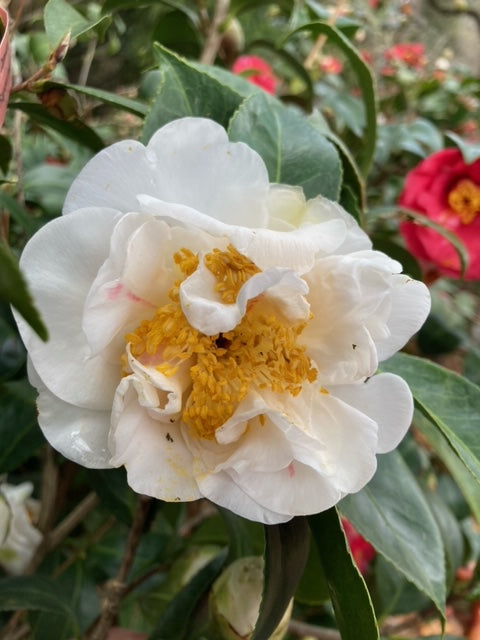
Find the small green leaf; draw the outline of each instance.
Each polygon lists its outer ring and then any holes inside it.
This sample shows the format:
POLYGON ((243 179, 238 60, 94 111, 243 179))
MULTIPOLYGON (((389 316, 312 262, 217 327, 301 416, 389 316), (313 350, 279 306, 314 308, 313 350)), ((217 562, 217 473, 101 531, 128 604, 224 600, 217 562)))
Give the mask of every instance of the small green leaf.
POLYGON ((327 580, 331 598, 335 613, 337 624, 341 634, 342 640, 375 640, 379 638, 378 628, 371 600, 366 585, 351 556, 346 538, 341 526, 335 507, 324 512, 309 517, 309 523, 327 580))
POLYGON ((425 437, 435 453, 442 461, 448 469, 469 506, 476 521, 480 523, 480 483, 474 481, 470 472, 452 447, 447 438, 437 426, 425 415, 419 411, 416 411, 414 417, 414 425, 425 437))
POLYGON ((111 22, 111 16, 104 16, 97 20, 92 21, 88 20, 65 0, 48 0, 44 9, 44 18, 45 30, 50 42, 53 47, 57 46, 62 38, 70 31, 72 38, 77 38, 82 35, 93 29, 97 30, 102 35, 111 22))
POLYGON ((287 40, 297 33, 303 31, 309 31, 316 36, 323 34, 344 53, 357 77, 362 92, 363 102, 365 107, 366 125, 363 137, 363 148, 359 150, 358 163, 363 175, 367 175, 372 162, 375 150, 377 126, 377 115, 374 79, 368 66, 350 40, 338 29, 324 22, 313 22, 302 26, 292 32, 287 36, 287 40))
POLYGON ((32 120, 45 127, 53 129, 66 137, 95 152, 97 152, 104 147, 103 141, 96 132, 78 119, 68 120, 62 119, 51 114, 43 105, 26 102, 10 102, 9 107, 13 109, 17 109, 27 114, 32 120))
POLYGON ((149 640, 188 640, 189 625, 193 613, 201 598, 220 572, 225 562, 227 555, 227 548, 217 555, 192 578, 188 583, 171 601, 163 613, 155 628, 149 637, 149 640))
POLYGON ((8 303, 12 304, 36 332, 42 340, 48 340, 48 332, 33 302, 23 277, 20 271, 16 260, 5 244, 0 243, 0 299, 8 303))
POLYGON ((425 359, 405 354, 399 353, 380 365, 382 370, 398 374, 408 383, 418 406, 441 431, 475 479, 480 483, 480 439, 478 435, 480 408, 480 387, 457 374, 425 359))
POLYGON ((160 45, 156 45, 155 50, 156 56, 162 76, 158 86, 157 96, 151 104, 145 120, 142 138, 146 143, 158 128, 175 119, 186 116, 198 116, 210 118, 226 127, 231 117, 244 98, 206 73, 199 70, 185 60, 160 45))
POLYGON ((245 142, 259 153, 266 164, 271 181, 302 187, 308 199, 320 194, 333 200, 338 199, 342 175, 341 163, 335 147, 306 119, 295 110, 285 107, 277 100, 264 92, 257 92, 245 99, 232 118, 229 128, 229 136, 231 140, 245 142))
POLYGON ((474 143, 468 142, 463 139, 457 134, 451 131, 445 132, 445 136, 451 140, 457 146, 461 153, 466 164, 471 164, 480 158, 480 143, 474 143))
POLYGON ((308 556, 310 539, 307 522, 304 517, 295 517, 287 523, 265 526, 266 547, 265 552, 265 581, 259 617, 251 640, 262 640, 270 637, 279 624, 297 588, 304 570, 308 556))
POLYGON ((377 471, 373 478, 361 492, 345 497, 339 505, 340 510, 360 533, 366 539, 410 581, 433 601, 439 611, 443 611, 446 596, 445 587, 444 551, 440 532, 421 490, 416 480, 397 450, 388 454, 377 456, 378 464, 377 471))
POLYGON ((9 577, 0 579, 0 610, 5 611, 24 610, 22 609, 44 611, 56 614, 60 614, 68 619, 77 626, 74 612, 69 602, 66 600, 64 592, 58 588, 54 581, 43 576, 38 575, 34 576, 21 576, 9 577))

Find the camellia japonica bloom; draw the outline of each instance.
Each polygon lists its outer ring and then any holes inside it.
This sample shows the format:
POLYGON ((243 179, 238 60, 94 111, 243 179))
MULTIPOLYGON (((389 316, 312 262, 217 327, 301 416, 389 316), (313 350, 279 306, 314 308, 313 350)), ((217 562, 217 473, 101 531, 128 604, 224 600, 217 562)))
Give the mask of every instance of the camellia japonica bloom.
MULTIPOLYGON (((480 279, 480 160, 466 164, 459 149, 451 148, 436 152, 424 160, 407 174, 403 190, 399 198, 399 204, 407 208, 420 213, 456 235, 465 245, 469 258, 465 279, 470 280, 480 279)), ((458 279, 461 274, 461 264, 457 251, 451 243, 433 229, 414 222, 401 223, 400 230, 410 252, 428 267, 432 266, 441 274, 458 279)))
POLYGON ((339 205, 320 196, 306 202, 302 189, 269 183, 266 167, 259 155, 243 143, 230 143, 223 127, 207 119, 185 118, 170 123, 157 131, 146 147, 135 141, 122 141, 102 151, 88 163, 69 189, 62 216, 51 221, 31 238, 20 262, 51 335, 44 344, 20 317, 17 322, 29 353, 31 382, 38 388, 39 423, 52 446, 81 465, 103 468, 125 466, 133 490, 168 501, 190 501, 204 497, 249 519, 273 524, 326 509, 367 483, 376 470, 376 454, 394 449, 408 429, 412 415, 412 396, 404 380, 390 373, 375 374, 379 361, 392 355, 420 328, 430 308, 427 287, 400 273, 401 265, 373 249, 367 236, 339 205))

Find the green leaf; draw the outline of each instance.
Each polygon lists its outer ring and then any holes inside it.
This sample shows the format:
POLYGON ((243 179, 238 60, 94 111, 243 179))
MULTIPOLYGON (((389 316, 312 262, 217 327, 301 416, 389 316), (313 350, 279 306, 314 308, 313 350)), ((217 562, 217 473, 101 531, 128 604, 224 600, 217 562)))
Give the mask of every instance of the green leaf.
POLYGON ((324 22, 313 22, 302 26, 289 34, 287 40, 300 31, 309 31, 315 36, 323 34, 334 44, 339 47, 347 58, 356 75, 362 92, 363 102, 365 107, 366 125, 363 137, 363 144, 358 155, 358 163, 363 175, 367 175, 373 160, 376 142, 377 122, 377 115, 374 78, 368 66, 364 61, 357 50, 348 38, 336 28, 324 22))
POLYGON ((45 30, 52 46, 57 46, 62 38, 69 32, 71 32, 71 37, 75 39, 93 29, 103 34, 105 30, 111 22, 111 16, 104 16, 97 20, 92 21, 88 20, 65 0, 48 0, 44 9, 44 18, 45 30))
POLYGON ((24 365, 26 361, 26 351, 24 346, 14 324, 9 305, 0 301, 0 380, 7 380, 13 377, 24 365))
POLYGON ((341 511, 359 532, 368 541, 410 581, 433 601, 439 611, 443 611, 446 596, 445 587, 444 551, 439 529, 417 482, 399 453, 395 451, 388 454, 378 456, 378 469, 373 478, 363 490, 356 494, 345 497, 339 505, 341 511))
POLYGON ((77 627, 74 612, 70 604, 65 597, 65 593, 60 590, 53 580, 39 575, 34 576, 21 576, 9 577, 0 579, 0 610, 4 611, 23 610, 39 610, 61 615, 67 618, 77 627))
POLYGON ((12 147, 10 141, 6 136, 0 135, 0 170, 5 174, 7 173, 10 162, 12 155, 12 147))
POLYGON ((87 86, 60 82, 48 81, 43 86, 45 90, 53 88, 64 89, 68 89, 76 92, 96 99, 103 103, 144 118, 148 111, 148 106, 138 101, 127 98, 105 90, 87 86))
POLYGON ((463 139, 457 134, 451 131, 445 132, 445 136, 451 140, 457 146, 461 153, 466 164, 471 164, 480 158, 480 143, 474 143, 468 142, 463 139))
POLYGON ((27 114, 32 120, 45 127, 53 129, 66 137, 95 152, 97 152, 104 147, 103 141, 96 132, 78 119, 70 120, 64 120, 53 115, 41 104, 25 102, 10 102, 9 107, 13 109, 18 109, 27 114))
POLYGON ((227 555, 227 549, 225 549, 214 558, 193 577, 188 583, 171 601, 163 613, 155 628, 149 637, 149 640, 188 640, 189 625, 193 613, 197 605, 206 591, 222 569, 227 555))
POLYGON ((329 593, 327 581, 323 569, 319 553, 315 544, 310 544, 309 554, 305 569, 302 576, 299 586, 295 594, 296 601, 309 606, 320 606, 329 600, 329 593))
POLYGON ((25 379, 0 383, 0 439, 2 443, 0 450, 0 474, 11 472, 16 469, 33 455, 45 441, 37 422, 36 399, 36 393, 25 379))
POLYGON ((296 517, 288 522, 277 525, 271 525, 265 526, 265 537, 266 543, 265 554, 264 587, 259 616, 251 640, 262 640, 270 637, 279 624, 297 588, 304 570, 308 555, 310 538, 308 529, 307 520, 303 517, 296 517))
POLYGON ((366 585, 352 558, 336 509, 332 508, 314 516, 309 516, 309 523, 326 577, 338 627, 341 634, 342 640, 376 640, 379 636, 378 629, 372 604, 366 585))
POLYGON ((239 558, 247 556, 254 555, 253 542, 251 538, 251 531, 250 527, 251 523, 227 509, 221 507, 217 507, 225 524, 228 533, 229 545, 229 552, 227 560, 228 564, 239 558))
POLYGON ((208 74, 199 70, 185 60, 160 45, 155 45, 155 51, 162 77, 159 83, 157 95, 151 105, 146 117, 142 137, 146 143, 158 128, 175 119, 186 116, 198 116, 210 118, 226 127, 232 115, 242 101, 242 97, 231 89, 225 86, 208 74))
POLYGON ((23 277, 20 271, 16 260, 5 244, 0 242, 0 299, 8 303, 12 304, 36 332, 42 340, 48 340, 48 332, 33 302, 23 277))
POLYGON ((0 206, 8 211, 13 219, 16 221, 29 236, 38 230, 40 223, 36 220, 13 198, 0 190, 0 206))
POLYGON ((476 521, 480 523, 480 484, 474 481, 470 472, 464 464, 445 436, 426 415, 417 410, 414 416, 414 425, 425 437, 435 453, 442 461, 449 471, 459 488, 469 506, 476 521))
POLYGON ((480 439, 478 435, 480 408, 480 387, 457 374, 422 358, 400 353, 380 365, 382 370, 398 374, 408 382, 418 406, 442 432, 465 465, 478 482, 480 482, 480 439))
POLYGON ((264 92, 258 92, 245 99, 232 118, 229 128, 229 136, 231 140, 245 142, 259 153, 266 164, 271 181, 302 187, 308 199, 321 194, 335 201, 339 195, 342 174, 339 156, 334 146, 297 111, 285 107, 278 101, 264 92))
POLYGON ((125 468, 103 470, 95 469, 89 469, 86 471, 89 483, 101 500, 110 510, 113 515, 119 520, 127 525, 131 525, 133 513, 135 505, 134 493, 127 483, 125 468))
POLYGON ((458 255, 460 261, 462 277, 464 275, 468 265, 469 259, 469 254, 462 240, 454 233, 448 230, 443 226, 432 220, 423 214, 403 207, 398 207, 397 210, 404 214, 420 225, 433 229, 436 232, 451 243, 458 255))

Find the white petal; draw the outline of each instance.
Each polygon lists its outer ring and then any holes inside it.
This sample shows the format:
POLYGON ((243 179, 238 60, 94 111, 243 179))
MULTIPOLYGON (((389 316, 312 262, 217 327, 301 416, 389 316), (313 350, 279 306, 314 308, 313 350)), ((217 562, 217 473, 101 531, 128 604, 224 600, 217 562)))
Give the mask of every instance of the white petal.
POLYGON ((63 213, 68 213, 82 206, 112 206, 124 212, 139 210, 135 199, 138 194, 145 194, 157 197, 165 201, 183 204, 193 207, 212 217, 231 223, 254 227, 265 226, 267 219, 268 173, 261 157, 244 143, 230 143, 225 130, 211 120, 199 118, 184 118, 169 123, 156 132, 146 147, 130 140, 120 142, 102 151, 89 162, 74 182, 67 196, 63 213))
POLYGON ((380 373, 362 384, 335 387, 331 389, 332 394, 354 407, 374 420, 378 426, 378 440, 377 453, 385 453, 394 449, 400 443, 411 424, 413 413, 413 401, 411 392, 406 382, 400 377, 390 373, 380 373))
POLYGON ((132 386, 125 395, 123 410, 114 416, 108 445, 112 453, 110 463, 114 466, 126 466, 128 483, 136 492, 168 501, 192 501, 202 496, 192 475, 192 457, 185 444, 182 433, 177 424, 165 424, 149 416, 147 410, 138 403, 136 391, 132 386))
POLYGON ((37 403, 39 425, 51 446, 67 458, 83 466, 91 468, 110 468, 109 460, 110 456, 107 444, 110 421, 110 411, 99 411, 82 408, 64 402, 46 388, 41 381, 30 361, 28 371, 30 381, 36 386, 39 392, 37 403))
POLYGON ((391 297, 391 311, 387 324, 390 334, 388 338, 377 342, 377 349, 380 360, 385 360, 402 348, 406 343, 421 327, 425 321, 430 310, 430 292, 424 283, 412 279, 405 275, 394 276, 391 297))
POLYGON ((332 252, 343 242, 345 235, 345 222, 339 218, 289 231, 279 231, 262 228, 251 229, 244 226, 236 226, 219 221, 192 208, 167 202, 145 195, 140 195, 139 200, 142 211, 185 226, 200 229, 215 236, 224 237, 241 253, 249 258, 262 270, 279 265, 292 269, 301 274, 311 269, 317 254, 327 254, 332 252))
POLYGON ((81 326, 83 307, 86 296, 98 270, 108 254, 111 235, 120 213, 107 209, 84 209, 68 216, 54 219, 37 232, 28 243, 22 255, 20 264, 28 282, 35 301, 48 329, 50 338, 48 342, 42 342, 24 320, 17 315, 17 320, 22 338, 39 375, 49 390, 65 402, 93 409, 106 409, 110 407, 120 372, 120 360, 113 364, 105 362, 101 357, 93 357, 81 326))
MULTIPOLYGON (((232 330, 241 320, 244 315, 249 301, 274 287, 281 287, 283 294, 287 291, 295 301, 295 312, 302 304, 297 300, 302 297, 309 291, 306 284, 293 270, 282 268, 272 268, 256 274, 246 281, 239 291, 235 304, 226 304, 220 301, 218 295, 214 289, 216 280, 211 272, 205 267, 202 259, 199 266, 195 272, 183 282, 180 288, 180 299, 183 311, 190 325, 206 335, 211 335, 232 330)), ((306 302, 304 306, 305 313, 309 310, 306 302)))

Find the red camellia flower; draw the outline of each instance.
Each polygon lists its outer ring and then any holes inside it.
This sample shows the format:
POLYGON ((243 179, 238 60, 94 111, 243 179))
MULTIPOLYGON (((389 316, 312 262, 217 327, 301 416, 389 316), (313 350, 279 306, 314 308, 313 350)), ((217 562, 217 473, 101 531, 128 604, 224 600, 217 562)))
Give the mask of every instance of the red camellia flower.
POLYGON ((342 518, 342 524, 352 556, 360 572, 365 575, 376 553, 374 547, 361 536, 353 526, 346 518, 342 518))
POLYGON ((385 53, 385 57, 387 60, 401 62, 412 68, 420 69, 424 67, 426 62, 425 57, 425 48, 423 44, 419 43, 399 43, 389 48, 385 53))
POLYGON ((343 70, 343 65, 341 61, 337 58, 333 56, 328 55, 323 57, 320 62, 320 66, 321 70, 332 75, 336 75, 340 74, 343 70))
MULTIPOLYGON (((465 278, 469 280, 480 279, 480 159, 470 164, 466 164, 459 150, 452 148, 436 152, 424 160, 406 176, 404 187, 398 202, 402 206, 420 213, 457 235, 464 244, 469 254, 469 261, 465 278)), ((460 259, 455 249, 449 241, 432 229, 413 222, 401 223, 400 229, 410 252, 421 261, 429 265, 433 264, 440 273, 455 278, 460 277, 461 271, 460 259)))
POLYGON ((246 80, 260 87, 269 94, 275 94, 276 88, 278 81, 270 65, 263 59, 257 56, 244 55, 237 58, 232 67, 232 72, 238 75, 244 76, 246 80))

